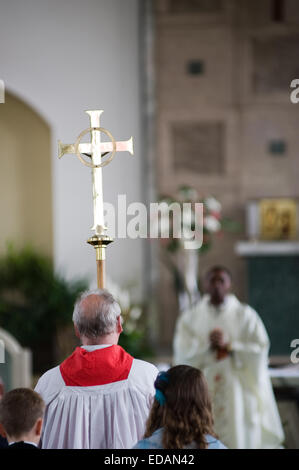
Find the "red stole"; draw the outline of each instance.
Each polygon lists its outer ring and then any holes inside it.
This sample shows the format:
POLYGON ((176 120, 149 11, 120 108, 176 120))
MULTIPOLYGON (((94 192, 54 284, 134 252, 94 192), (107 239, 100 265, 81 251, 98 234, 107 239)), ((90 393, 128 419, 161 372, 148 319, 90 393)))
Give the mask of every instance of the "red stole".
POLYGON ((60 371, 66 386, 78 386, 82 387, 102 385, 121 381, 127 379, 132 366, 133 358, 121 347, 117 345, 114 345, 92 351, 88 351, 78 346, 73 353, 60 366, 60 371))

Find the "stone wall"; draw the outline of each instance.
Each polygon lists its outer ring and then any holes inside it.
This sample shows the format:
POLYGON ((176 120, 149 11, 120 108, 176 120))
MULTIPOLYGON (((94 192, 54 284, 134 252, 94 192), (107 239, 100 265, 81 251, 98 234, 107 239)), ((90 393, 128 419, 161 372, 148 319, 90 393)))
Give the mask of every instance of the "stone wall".
MULTIPOLYGON (((299 32, 299 3, 292 0, 277 2, 266 0, 230 0, 209 2, 198 0, 180 2, 173 0, 156 0, 155 8, 156 46, 155 50, 157 117, 157 136, 156 163, 158 192, 174 194, 180 184, 194 185, 202 195, 214 195, 222 202, 224 214, 241 222, 244 228, 238 235, 227 234, 216 240, 212 251, 200 258, 200 273, 213 264, 224 264, 233 272, 235 293, 244 301, 248 300, 245 261, 237 257, 234 252, 235 241, 246 237, 245 222, 246 202, 250 199, 262 197, 299 197, 299 160, 297 155, 299 107, 290 102, 290 81, 299 77, 299 69, 297 57, 299 32), (271 153, 270 148, 272 140, 284 141, 285 151, 280 154, 271 153)), ((160 293, 161 309, 163 313, 161 338, 165 347, 170 347, 177 313, 170 276, 162 268, 160 279, 160 293)))

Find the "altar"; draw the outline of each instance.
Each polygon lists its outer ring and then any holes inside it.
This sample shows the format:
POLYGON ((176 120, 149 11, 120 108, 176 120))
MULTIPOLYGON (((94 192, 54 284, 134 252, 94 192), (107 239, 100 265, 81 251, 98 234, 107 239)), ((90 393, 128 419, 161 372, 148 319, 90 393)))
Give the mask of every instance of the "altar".
POLYGON ((239 241, 235 247, 235 252, 246 259, 247 265, 247 276, 248 302, 258 313, 262 319, 269 335, 271 344, 270 353, 272 363, 290 363, 290 358, 292 351, 291 342, 299 337, 299 242, 295 241, 239 241))

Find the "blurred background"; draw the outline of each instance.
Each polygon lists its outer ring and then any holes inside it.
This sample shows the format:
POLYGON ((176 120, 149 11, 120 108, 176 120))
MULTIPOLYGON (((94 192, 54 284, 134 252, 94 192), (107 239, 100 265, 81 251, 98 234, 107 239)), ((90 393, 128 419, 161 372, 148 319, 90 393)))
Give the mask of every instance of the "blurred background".
MULTIPOLYGON (((214 264, 224 265, 232 272, 234 291, 238 298, 256 309, 265 323, 271 342, 270 360, 273 367, 290 366, 291 342, 299 336, 299 260, 298 215, 299 178, 298 137, 299 105, 290 97, 296 90, 292 81, 299 78, 299 4, 297 0, 84 0, 0 0, 0 79, 5 83, 5 102, 0 104, 0 329, 0 337, 7 347, 5 364, 0 364, 0 371, 7 389, 27 381, 32 369, 35 377, 63 359, 76 344, 71 325, 72 308, 75 298, 83 288, 96 286, 95 252, 86 242, 91 234, 92 218, 92 191, 90 171, 72 154, 58 160, 57 140, 73 144, 80 132, 90 126, 87 109, 104 109, 100 122, 118 141, 134 137, 135 157, 120 153, 103 171, 105 201, 117 206, 117 195, 126 194, 128 204, 136 201, 148 204, 161 200, 202 202, 204 206, 204 244, 200 250, 187 250, 171 238, 162 240, 118 238, 108 248, 107 270, 109 287, 119 300, 127 319, 122 344, 138 357, 155 357, 156 362, 171 362, 173 333, 180 310, 202 294, 204 272, 214 264)), ((286 413, 298 415, 298 378, 291 377, 287 384, 275 379, 291 406, 286 413)))

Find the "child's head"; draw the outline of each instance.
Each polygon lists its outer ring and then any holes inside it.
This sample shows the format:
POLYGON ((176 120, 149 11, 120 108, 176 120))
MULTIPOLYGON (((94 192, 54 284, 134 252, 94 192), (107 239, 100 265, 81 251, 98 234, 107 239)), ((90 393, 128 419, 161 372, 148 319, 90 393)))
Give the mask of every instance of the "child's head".
POLYGON ((4 431, 9 442, 18 441, 22 440, 37 443, 39 442, 42 428, 43 417, 45 408, 45 404, 39 394, 28 388, 18 388, 6 393, 0 402, 0 424, 4 431))
POLYGON ((145 437, 151 436, 155 430, 163 427, 163 447, 178 449, 194 442, 201 448, 206 448, 205 436, 208 434, 215 436, 213 429, 213 422, 211 404, 207 383, 202 372, 198 369, 188 366, 180 365, 170 368, 167 372, 163 372, 159 374, 155 382, 156 394, 147 423, 145 437))

